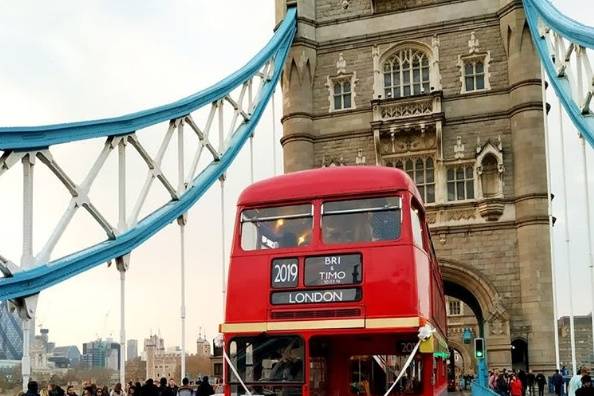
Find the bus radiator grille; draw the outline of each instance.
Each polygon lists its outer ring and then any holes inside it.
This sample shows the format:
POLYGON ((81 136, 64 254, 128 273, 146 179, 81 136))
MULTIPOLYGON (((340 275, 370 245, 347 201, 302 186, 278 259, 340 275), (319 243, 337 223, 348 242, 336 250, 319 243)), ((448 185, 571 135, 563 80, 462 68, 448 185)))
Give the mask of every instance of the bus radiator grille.
POLYGON ((271 319, 300 319, 323 318, 352 317, 357 316, 361 316, 361 308, 346 308, 342 309, 322 310, 312 310, 290 311, 271 311, 271 319))

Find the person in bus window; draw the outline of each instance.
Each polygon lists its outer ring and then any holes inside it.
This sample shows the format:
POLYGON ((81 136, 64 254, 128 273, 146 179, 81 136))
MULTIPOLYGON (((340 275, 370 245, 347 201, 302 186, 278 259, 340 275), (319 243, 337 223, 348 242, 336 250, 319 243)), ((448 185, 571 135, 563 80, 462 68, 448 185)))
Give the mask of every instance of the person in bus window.
POLYGON ((291 247, 297 246, 297 237, 295 233, 289 231, 285 231, 287 232, 282 233, 278 242, 279 244, 278 248, 291 247))
POLYGON ((285 381, 295 381, 300 379, 302 375, 302 367, 301 354, 298 347, 291 343, 289 346, 279 351, 281 356, 280 360, 273 365, 270 376, 271 379, 285 381))

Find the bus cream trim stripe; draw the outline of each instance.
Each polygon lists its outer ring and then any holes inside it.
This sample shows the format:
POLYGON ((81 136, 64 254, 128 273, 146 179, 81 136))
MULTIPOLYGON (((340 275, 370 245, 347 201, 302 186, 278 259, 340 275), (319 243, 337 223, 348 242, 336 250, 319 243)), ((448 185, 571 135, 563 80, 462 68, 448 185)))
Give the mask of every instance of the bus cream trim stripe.
POLYGON ((221 324, 220 328, 221 332, 227 333, 244 332, 254 332, 258 333, 267 331, 267 322, 256 322, 254 323, 227 323, 221 324))
POLYGON ((220 326, 222 332, 229 333, 277 331, 304 329, 329 329, 352 328, 368 328, 372 329, 391 328, 412 328, 420 326, 420 317, 400 317, 398 318, 353 319, 322 320, 302 321, 266 322, 236 323, 225 323, 220 326))
POLYGON ((420 321, 419 317, 401 317, 399 318, 384 318, 370 319, 366 319, 366 328, 376 329, 379 328, 391 328, 414 327, 420 327, 420 321))
POLYGON ((351 328, 365 328, 365 319, 347 319, 345 320, 327 320, 305 321, 274 322, 268 322, 268 330, 281 330, 304 329, 328 329, 351 328))

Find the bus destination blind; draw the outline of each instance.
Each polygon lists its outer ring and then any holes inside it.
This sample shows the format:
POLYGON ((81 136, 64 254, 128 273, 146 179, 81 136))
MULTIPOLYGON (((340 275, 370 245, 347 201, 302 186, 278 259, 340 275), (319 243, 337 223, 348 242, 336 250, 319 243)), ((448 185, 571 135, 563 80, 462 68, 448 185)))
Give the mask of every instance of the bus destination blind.
POLYGON ((361 292, 360 288, 346 288, 342 289, 312 290, 304 290, 280 292, 273 292, 271 296, 271 302, 273 305, 294 304, 304 304, 327 303, 346 302, 359 301, 361 298, 361 292))
POLYGON ((305 258, 305 266, 304 270, 305 274, 305 286, 319 286, 361 284, 362 262, 360 254, 344 254, 338 255, 311 257, 305 258))

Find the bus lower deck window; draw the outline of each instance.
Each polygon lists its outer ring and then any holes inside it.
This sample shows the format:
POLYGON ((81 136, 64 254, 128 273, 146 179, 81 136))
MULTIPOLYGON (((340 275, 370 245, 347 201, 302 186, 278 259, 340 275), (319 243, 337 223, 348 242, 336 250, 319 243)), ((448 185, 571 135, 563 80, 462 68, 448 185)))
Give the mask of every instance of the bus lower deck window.
POLYGON ((253 250, 283 248, 288 247, 306 246, 310 244, 312 236, 313 212, 311 204, 302 204, 269 208, 249 209, 244 210, 241 215, 241 248, 246 251, 253 250))
POLYGON ((341 201, 325 202, 322 209, 322 234, 324 242, 330 244, 395 240, 400 236, 401 214, 400 197, 382 197, 341 201))
MULTIPOLYGON (((230 359, 241 379, 246 384, 280 384, 292 385, 304 383, 304 366, 305 352, 303 340, 296 336, 257 336, 255 337, 235 337, 230 344, 230 359)), ((236 384, 241 383, 231 369, 229 384, 236 384)))

